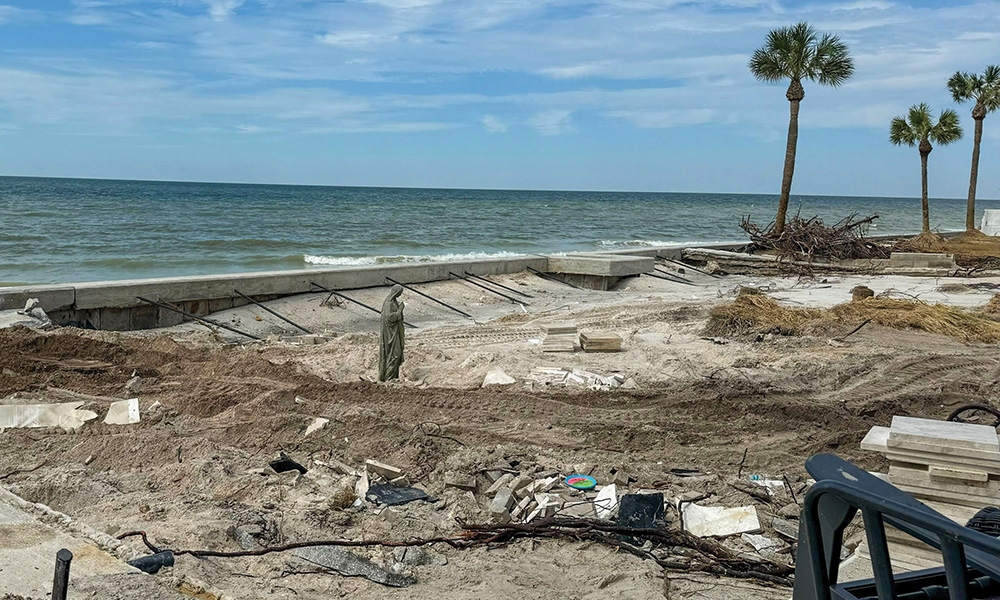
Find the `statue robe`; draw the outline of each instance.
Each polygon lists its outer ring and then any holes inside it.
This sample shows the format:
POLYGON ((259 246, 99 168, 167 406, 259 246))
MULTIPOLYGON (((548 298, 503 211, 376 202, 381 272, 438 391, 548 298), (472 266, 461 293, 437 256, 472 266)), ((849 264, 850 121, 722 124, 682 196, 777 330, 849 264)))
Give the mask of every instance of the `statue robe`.
POLYGON ((404 328, 403 305, 396 300, 403 290, 400 286, 394 286, 389 296, 385 299, 381 313, 381 330, 379 356, 379 381, 386 381, 399 378, 399 370, 403 361, 404 343, 404 328))

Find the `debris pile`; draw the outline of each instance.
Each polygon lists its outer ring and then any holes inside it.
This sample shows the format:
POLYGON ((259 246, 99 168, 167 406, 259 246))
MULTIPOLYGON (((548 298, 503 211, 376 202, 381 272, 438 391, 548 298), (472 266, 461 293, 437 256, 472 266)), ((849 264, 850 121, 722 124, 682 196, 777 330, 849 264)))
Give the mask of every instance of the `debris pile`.
POLYGON ((535 367, 528 378, 531 382, 546 386, 583 386, 596 391, 606 391, 618 388, 631 389, 637 389, 638 386, 632 378, 627 378, 621 374, 614 374, 607 376, 600 375, 578 368, 567 369, 550 367, 535 367))
POLYGON ((831 226, 827 226, 817 217, 804 219, 797 215, 786 221, 784 229, 780 234, 773 231, 773 224, 765 228, 761 228, 746 217, 741 220, 740 226, 748 234, 750 241, 748 252, 752 254, 761 251, 777 253, 781 257, 811 261, 818 258, 851 259, 883 259, 889 257, 890 251, 888 247, 876 243, 865 237, 868 225, 878 218, 877 214, 858 220, 856 212, 831 226))
MULTIPOLYGON (((1000 442, 993 426, 894 416, 890 427, 873 427, 861 443, 861 448, 883 454, 890 462, 889 473, 883 477, 895 486, 919 499, 935 510, 963 525, 981 509, 1000 504, 1000 442)), ((912 570, 940 566, 940 553, 888 525, 886 531, 894 566, 904 566, 912 570)), ((857 554, 862 558, 869 558, 865 546, 860 546, 857 554)))
POLYGON ((542 341, 541 348, 543 352, 574 352, 576 348, 578 340, 578 330, 576 324, 568 323, 556 323, 554 324, 544 324, 540 327, 545 336, 542 341))

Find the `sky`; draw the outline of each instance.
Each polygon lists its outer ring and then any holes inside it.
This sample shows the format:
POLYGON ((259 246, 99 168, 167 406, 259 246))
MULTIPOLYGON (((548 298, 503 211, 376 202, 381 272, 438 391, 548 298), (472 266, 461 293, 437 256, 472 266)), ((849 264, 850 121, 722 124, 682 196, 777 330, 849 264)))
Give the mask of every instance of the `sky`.
MULTIPOLYGON (((842 37, 855 60, 856 74, 839 89, 806 82, 793 194, 920 196, 919 157, 916 148, 894 147, 888 141, 889 121, 917 102, 959 110, 967 137, 930 155, 931 197, 966 196, 972 145, 971 105, 955 105, 944 83, 954 71, 978 71, 1000 60, 1000 1, 946 0, 804 2, 787 0, 72 0, 0 1, 0 175, 379 186, 773 193, 779 192, 788 117, 785 84, 757 83, 745 65, 770 29, 803 21, 842 37)), ((1000 111, 985 120, 978 196, 1000 198, 1000 111)))

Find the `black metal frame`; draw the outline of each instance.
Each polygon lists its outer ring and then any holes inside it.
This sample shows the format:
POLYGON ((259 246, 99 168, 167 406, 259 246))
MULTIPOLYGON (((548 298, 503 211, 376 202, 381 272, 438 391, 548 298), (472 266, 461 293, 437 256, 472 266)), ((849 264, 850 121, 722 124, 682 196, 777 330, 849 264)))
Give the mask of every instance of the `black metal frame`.
MULTIPOLYGON (((966 600, 970 597, 970 582, 983 576, 1000 583, 1000 540, 960 525, 921 503, 908 494, 852 464, 829 453, 810 457, 805 466, 817 481, 805 495, 801 518, 793 600, 853 600, 872 596, 873 589, 879 600, 896 600, 900 593, 909 593, 916 582, 936 581, 933 585, 944 586, 950 600, 966 600), (886 523, 941 551, 944 568, 897 576, 893 576, 885 531, 886 523), (840 556, 844 530, 859 511, 863 514, 874 580, 838 584, 840 556)), ((972 587, 981 587, 983 582, 978 581, 972 587)))

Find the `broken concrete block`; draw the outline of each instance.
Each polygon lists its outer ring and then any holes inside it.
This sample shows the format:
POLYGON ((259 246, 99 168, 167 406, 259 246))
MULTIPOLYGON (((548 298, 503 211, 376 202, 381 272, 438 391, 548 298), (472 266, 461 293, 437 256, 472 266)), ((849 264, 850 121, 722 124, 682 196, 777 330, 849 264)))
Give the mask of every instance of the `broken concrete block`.
POLYGON ((109 424, 123 425, 132 424, 140 422, 139 402, 137 398, 119 401, 111 403, 107 414, 104 423, 109 424))
POLYGON ((515 477, 513 475, 505 473, 488 488, 485 493, 489 495, 495 494, 505 487, 506 489, 515 477))
POLYGON ((462 474, 451 474, 445 476, 445 486, 471 491, 475 491, 477 487, 475 478, 476 477, 462 474))
POLYGON ((379 475, 390 481, 404 475, 401 469, 373 460, 366 460, 365 463, 366 470, 379 475))
POLYGON ((682 513, 684 529, 690 533, 699 537, 722 537, 744 533, 758 533, 761 528, 755 506, 747 506, 731 508, 721 507, 704 507, 693 503, 684 505, 682 513))
POLYGON ((790 540, 791 541, 798 541, 799 523, 779 518, 772 518, 772 527, 777 534, 790 540))
POLYGON ((929 465, 928 469, 928 473, 931 478, 951 479, 971 482, 984 483, 988 482, 988 473, 981 471, 934 465, 929 465))
POLYGON ((516 383, 516 379, 510 376, 498 367, 494 367, 486 375, 481 386, 483 388, 495 385, 510 385, 516 383))
POLYGON ((489 482, 493 483, 500 479, 504 474, 504 472, 499 470, 487 470, 484 474, 489 482))
POLYGON ((359 499, 365 499, 368 491, 371 486, 369 476, 367 471, 363 471, 360 475, 358 480, 355 485, 355 496, 359 499))
POLYGON ((599 519, 610 520, 618 510, 619 502, 617 495, 617 486, 613 483, 602 488, 594 501, 595 511, 599 519))
POLYGON ((511 518, 510 510, 514 505, 514 498, 510 490, 505 488, 500 490, 491 502, 489 509, 491 516, 495 521, 503 523, 508 522, 511 518))
POLYGON ((751 545, 755 550, 759 552, 763 550, 776 548, 780 543, 762 535, 755 534, 743 533, 740 538, 751 545))
POLYGON ((511 511, 511 517, 515 519, 519 519, 535 506, 535 502, 533 497, 529 496, 520 500, 511 511))
POLYGON ((563 507, 560 512, 564 515, 580 518, 596 518, 595 504, 590 499, 564 499, 563 507))
POLYGON ((329 419, 317 417, 306 429, 303 436, 307 436, 323 428, 329 423, 329 419))

